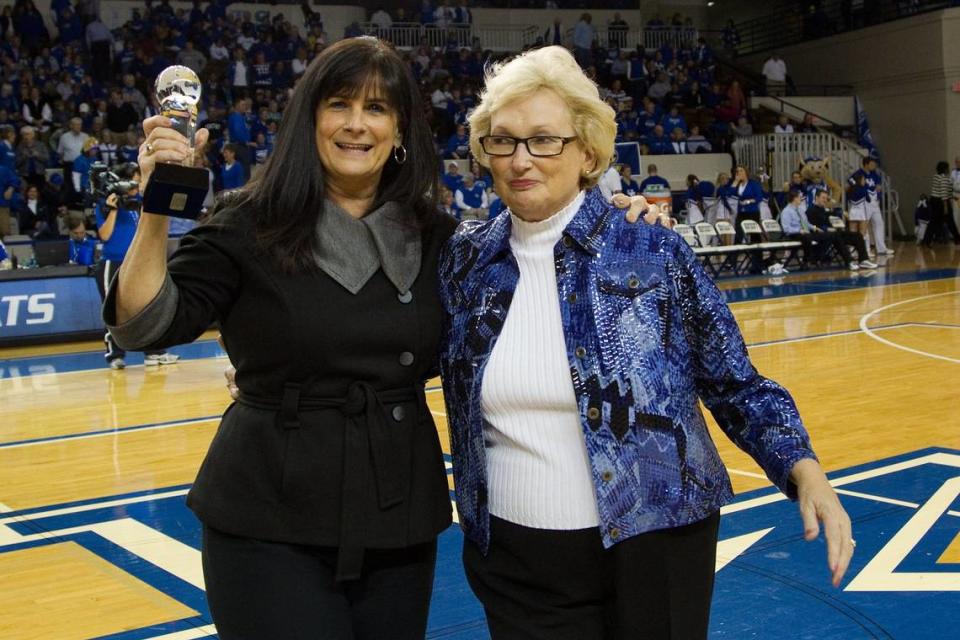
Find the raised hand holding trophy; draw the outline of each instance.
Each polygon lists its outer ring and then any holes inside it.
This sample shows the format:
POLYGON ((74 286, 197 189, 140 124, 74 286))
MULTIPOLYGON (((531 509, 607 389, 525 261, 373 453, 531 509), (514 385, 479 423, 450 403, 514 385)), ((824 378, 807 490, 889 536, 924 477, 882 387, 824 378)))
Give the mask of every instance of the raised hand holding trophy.
MULTIPOLYGON (((208 173, 206 169, 193 166, 193 153, 184 165, 157 162, 143 195, 143 211, 167 216, 194 219, 199 217, 209 186, 208 173)), ((165 68, 158 76, 155 85, 155 93, 161 108, 161 114, 173 121, 173 128, 194 144, 201 91, 201 83, 195 72, 188 67, 176 65, 165 68)))

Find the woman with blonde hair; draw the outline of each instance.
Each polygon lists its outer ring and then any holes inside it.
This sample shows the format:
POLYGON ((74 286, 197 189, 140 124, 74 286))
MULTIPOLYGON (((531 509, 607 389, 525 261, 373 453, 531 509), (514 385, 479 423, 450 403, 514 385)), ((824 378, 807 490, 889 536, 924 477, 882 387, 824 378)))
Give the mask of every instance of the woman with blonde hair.
POLYGON ((850 522, 815 457, 795 405, 787 391, 754 370, 736 322, 722 296, 681 237, 657 225, 630 225, 594 188, 613 154, 615 116, 565 48, 547 46, 490 69, 484 93, 470 119, 471 151, 491 172, 509 214, 461 226, 440 256, 440 293, 448 317, 441 352, 441 370, 450 425, 458 512, 465 536, 464 561, 470 585, 484 606, 493 639, 703 638, 707 634, 720 507, 733 499, 731 485, 698 405, 702 399, 727 435, 759 463, 773 483, 799 504, 807 539, 815 539, 823 522, 833 583, 839 584, 853 551, 850 522))

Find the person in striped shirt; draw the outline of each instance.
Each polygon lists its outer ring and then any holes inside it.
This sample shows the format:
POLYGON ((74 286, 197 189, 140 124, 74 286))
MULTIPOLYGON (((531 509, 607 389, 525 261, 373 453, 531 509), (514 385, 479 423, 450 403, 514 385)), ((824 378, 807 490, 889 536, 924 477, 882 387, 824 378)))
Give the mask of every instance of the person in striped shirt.
POLYGON ((949 164, 945 161, 939 161, 936 167, 936 172, 932 179, 929 199, 930 213, 930 222, 927 227, 922 243, 926 247, 931 247, 945 224, 953 239, 954 243, 960 245, 960 233, 953 218, 951 207, 951 200, 953 196, 953 185, 949 173, 949 164))

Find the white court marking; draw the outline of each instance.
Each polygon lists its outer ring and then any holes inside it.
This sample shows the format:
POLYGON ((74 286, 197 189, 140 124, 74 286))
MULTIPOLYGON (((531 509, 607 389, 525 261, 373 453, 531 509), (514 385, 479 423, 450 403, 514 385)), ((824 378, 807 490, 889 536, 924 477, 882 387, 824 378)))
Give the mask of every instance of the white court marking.
POLYGON ((876 309, 862 316, 859 323, 860 328, 866 335, 879 342, 888 346, 914 354, 931 358, 960 364, 960 360, 943 355, 926 352, 896 343, 881 337, 874 332, 868 325, 869 320, 874 316, 882 312, 901 305, 908 304, 929 299, 951 295, 960 295, 960 291, 952 291, 911 298, 887 305, 876 309))

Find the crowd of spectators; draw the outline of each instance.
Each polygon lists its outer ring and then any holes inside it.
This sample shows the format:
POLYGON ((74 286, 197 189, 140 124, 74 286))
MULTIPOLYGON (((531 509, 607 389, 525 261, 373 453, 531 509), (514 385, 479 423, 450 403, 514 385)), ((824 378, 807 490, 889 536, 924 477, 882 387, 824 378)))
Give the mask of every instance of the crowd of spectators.
MULTIPOLYGON (((89 206, 86 172, 91 162, 102 161, 110 165, 135 162, 141 138, 140 121, 159 111, 151 86, 156 75, 169 64, 182 64, 195 70, 204 82, 200 124, 212 133, 204 160, 211 174, 211 193, 243 185, 269 157, 289 92, 312 58, 333 39, 325 30, 322 16, 304 2, 302 30, 282 16, 228 11, 228 0, 195 1, 191 9, 173 8, 167 0, 145 3, 120 27, 111 31, 98 19, 94 0, 53 0, 50 19, 58 28, 51 34, 32 0, 18 0, 0 15, 0 234, 7 234, 2 209, 11 211, 27 235, 65 234, 70 225, 64 218, 66 210, 89 206), (28 185, 36 186, 45 207, 25 207, 28 185)), ((653 51, 626 47, 626 33, 631 27, 618 14, 605 25, 607 37, 598 37, 597 26, 588 12, 574 24, 550 23, 532 46, 560 43, 571 47, 616 114, 619 142, 637 142, 643 155, 723 151, 737 131, 737 121, 746 115, 746 98, 738 82, 719 79, 714 53, 703 39, 685 41, 653 51)), ((343 36, 373 35, 396 39, 423 91, 425 117, 430 121, 441 158, 468 161, 473 184, 465 191, 484 190, 486 197, 469 207, 470 193, 457 193, 461 181, 447 181, 453 207, 487 215, 498 208, 489 175, 470 158, 466 118, 482 86, 485 66, 508 54, 483 49, 478 39, 469 40, 472 3, 467 0, 423 0, 415 11, 374 9, 366 23, 349 25, 343 36), (411 30, 391 28, 400 23, 420 23, 417 42, 409 42, 411 30)), ((689 27, 691 38, 696 32, 689 21, 675 15, 668 24, 655 16, 646 26, 689 27)))

